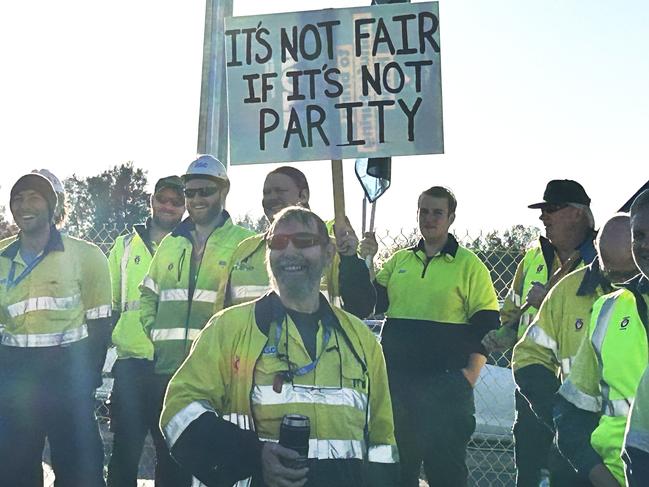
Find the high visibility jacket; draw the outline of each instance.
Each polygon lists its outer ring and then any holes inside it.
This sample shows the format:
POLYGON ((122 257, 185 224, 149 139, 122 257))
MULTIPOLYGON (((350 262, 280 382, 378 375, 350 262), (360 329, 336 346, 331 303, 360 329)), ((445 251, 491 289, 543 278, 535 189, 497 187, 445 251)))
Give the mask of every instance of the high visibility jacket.
POLYGON ((623 443, 626 420, 641 377, 648 363, 649 352, 647 336, 646 307, 649 295, 626 289, 622 289, 598 299, 594 306, 587 338, 582 343, 569 376, 559 391, 564 398, 580 409, 601 414, 598 425, 591 435, 591 445, 617 480, 624 486, 624 471, 620 456, 623 443))
POLYGON ((635 448, 644 452, 649 453, 649 366, 645 371, 642 377, 636 393, 631 412, 627 424, 627 429, 625 435, 625 449, 630 448, 635 448))
POLYGON ((112 341, 116 348, 118 358, 135 358, 153 360, 154 348, 149 336, 145 333, 140 320, 140 291, 139 286, 147 274, 156 246, 150 239, 148 225, 135 225, 132 233, 117 238, 109 254, 109 265, 111 274, 112 290, 112 302, 113 314, 119 317, 112 334, 112 341))
MULTIPOLYGON (((172 452, 177 441, 204 412, 233 423, 243 430, 254 430, 261 440, 278 441, 280 419, 288 413, 309 415, 311 426, 308 457, 331 460, 368 458, 370 462, 391 463, 399 461, 393 430, 392 410, 384 361, 380 346, 371 332, 360 320, 336 307, 329 307, 325 299, 321 299, 317 337, 317 365, 305 374, 286 379, 279 390, 273 387, 278 375, 288 371, 287 359, 293 371, 311 363, 313 359, 308 355, 298 330, 276 295, 272 293, 256 301, 224 310, 212 318, 197 340, 189 357, 170 381, 160 423, 172 452), (328 325, 330 332, 328 346, 324 346, 323 332, 328 325)), ((227 440, 215 432, 200 431, 216 445, 227 440)), ((254 463, 252 459, 236 457, 235 462, 254 463)), ((226 445, 233 451, 242 451, 236 443, 226 445)))
POLYGON ((192 342, 213 314, 222 308, 224 303, 217 301, 217 291, 227 277, 227 264, 239 242, 252 234, 249 230, 233 224, 226 212, 225 222, 213 231, 207 240, 201 261, 192 265, 193 244, 191 234, 194 225, 189 218, 179 224, 174 231, 162 240, 151 262, 148 272, 141 285, 140 313, 142 324, 154 345, 155 373, 168 375, 174 373, 189 351, 192 342))
POLYGON ((89 334, 87 321, 111 316, 111 297, 109 272, 106 258, 98 247, 88 242, 62 235, 52 226, 49 242, 34 264, 28 267, 19 253, 20 241, 16 240, 8 245, 0 254, 0 326, 2 337, 2 345, 13 347, 43 347, 64 346, 84 340, 89 334))
MULTIPOLYGON (((270 289, 269 279, 265 262, 266 250, 266 234, 262 233, 250 237, 241 242, 234 253, 229 266, 229 278, 226 289, 221 290, 226 294, 225 300, 226 306, 238 305, 258 298, 267 293, 270 289)), ((325 270, 321 283, 321 290, 325 292, 331 304, 340 305, 340 299, 339 274, 340 256, 336 253, 332 262, 325 270)))
POLYGON ((603 276, 599 268, 599 261, 595 260, 589 266, 583 267, 569 274, 549 291, 536 317, 514 349, 512 367, 514 371, 530 365, 542 365, 563 381, 569 373, 572 362, 587 331, 594 302, 603 295, 612 292, 613 288, 603 276))
MULTIPOLYGON (((552 244, 545 237, 540 237, 539 243, 526 252, 525 256, 518 266, 509 293, 505 299, 501 312, 501 323, 506 324, 510 322, 524 303, 534 281, 545 285, 549 278, 561 266, 561 262, 552 244)), ((589 264, 593 261, 596 255, 591 235, 578 247, 581 257, 574 268, 579 268, 589 264)), ((520 339, 536 315, 538 309, 531 306, 520 318, 518 325, 518 338, 520 339)))

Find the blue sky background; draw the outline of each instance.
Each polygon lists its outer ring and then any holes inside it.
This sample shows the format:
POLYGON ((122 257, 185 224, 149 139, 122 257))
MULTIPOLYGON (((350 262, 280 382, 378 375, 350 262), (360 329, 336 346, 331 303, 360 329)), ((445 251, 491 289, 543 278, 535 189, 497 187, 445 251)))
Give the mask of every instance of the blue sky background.
MULTIPOLYGON (((459 200, 456 228, 472 230, 502 228, 518 223, 537 225, 537 211, 527 210, 526 205, 539 199, 549 178, 572 178, 581 181, 592 198, 596 220, 603 221, 649 177, 649 28, 649 5, 639 1, 566 0, 528 1, 440 0, 440 20, 444 115, 445 155, 394 158, 392 188, 377 203, 377 228, 395 229, 414 226, 417 193, 433 184, 448 184, 456 193, 459 200)), ((0 6, 0 165, 0 204, 6 204, 10 186, 23 172, 45 166, 61 177, 95 174, 110 166, 130 160, 148 170, 150 181, 171 173, 182 173, 195 154, 200 90, 204 2, 135 1, 117 0, 107 3, 72 0, 5 2, 0 6)), ((276 165, 232 167, 232 189, 227 205, 232 214, 260 214, 261 188, 265 174, 276 165)), ((312 207, 326 218, 333 214, 329 162, 296 163, 307 174, 312 188, 312 207)), ((235 15, 248 15, 305 9, 305 1, 235 1, 235 15)), ((353 161, 345 162, 347 207, 354 224, 359 228, 362 192, 353 175, 353 161)), ((311 0, 308 8, 364 6, 361 1, 311 0)))

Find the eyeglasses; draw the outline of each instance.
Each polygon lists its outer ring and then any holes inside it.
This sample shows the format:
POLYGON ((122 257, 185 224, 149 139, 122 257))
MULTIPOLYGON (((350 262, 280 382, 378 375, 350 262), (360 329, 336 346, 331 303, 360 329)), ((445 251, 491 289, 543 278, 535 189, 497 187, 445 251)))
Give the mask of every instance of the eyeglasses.
POLYGON ((292 243, 295 248, 302 249, 324 244, 324 239, 320 236, 321 235, 303 232, 290 234, 275 234, 267 242, 268 247, 272 250, 283 250, 287 248, 289 241, 292 243))
POLYGON ((570 205, 567 204, 547 204, 541 208, 542 213, 551 214, 561 210, 570 205))
POLYGON ((184 192, 185 197, 189 199, 196 197, 194 196, 207 197, 212 196, 218 192, 220 188, 215 186, 208 186, 204 187, 192 189, 186 188, 185 187, 184 192))
POLYGON ((177 207, 181 207, 185 205, 185 203, 184 198, 176 198, 166 197, 159 195, 155 195, 155 198, 157 202, 163 205, 171 204, 172 206, 177 207))

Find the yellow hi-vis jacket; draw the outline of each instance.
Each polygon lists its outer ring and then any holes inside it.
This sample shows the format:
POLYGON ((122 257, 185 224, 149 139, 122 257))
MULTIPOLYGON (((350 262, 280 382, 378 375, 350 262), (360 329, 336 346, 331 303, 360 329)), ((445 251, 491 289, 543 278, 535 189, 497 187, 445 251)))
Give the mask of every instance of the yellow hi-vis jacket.
POLYGON ((19 252, 20 240, 15 240, 0 252, 0 332, 3 346, 20 347, 43 347, 64 346, 81 341, 89 336, 89 324, 94 320, 111 317, 110 277, 106 258, 98 247, 88 242, 60 234, 53 226, 50 238, 43 252, 31 266, 24 262, 19 252))
POLYGON ((527 366, 538 364, 549 370, 563 382, 570 372, 571 364, 588 329, 594 302, 603 295, 614 291, 609 282, 603 277, 599 268, 599 261, 595 260, 589 266, 583 267, 571 273, 560 281, 554 288, 550 290, 542 304, 536 317, 514 349, 512 368, 515 372, 527 366))
MULTIPOLYGON (((525 256, 518 266, 509 293, 505 299, 501 312, 501 323, 506 324, 510 322, 524 303, 529 292, 535 281, 545 285, 550 277, 561 265, 559 257, 551 243, 544 237, 540 237, 539 243, 526 252, 525 256)), ((590 264, 594 259, 596 254, 590 234, 578 248, 581 258, 577 265, 577 268, 590 264)), ((534 307, 530 307, 521 317, 518 326, 518 339, 520 339, 536 315, 538 310, 534 307)))
POLYGON ((135 225, 132 233, 117 238, 109 254, 109 263, 112 286, 112 301, 113 315, 119 317, 112 332, 112 341, 116 348, 118 358, 133 358, 153 360, 154 348, 149 336, 145 333, 140 320, 140 291, 139 286, 147 274, 156 246, 148 237, 150 221, 145 225, 135 225))
POLYGON ((148 272, 141 285, 140 314, 142 325, 154 345, 154 367, 157 374, 172 375, 185 358, 193 341, 212 315, 222 308, 223 303, 217 301, 217 290, 227 278, 227 264, 239 242, 252 234, 249 230, 233 224, 228 214, 224 212, 225 219, 224 224, 214 230, 207 240, 201 261, 193 269, 192 260, 193 246, 191 232, 193 224, 190 218, 180 223, 173 232, 162 240, 151 262, 148 272))
MULTIPOLYGON (((226 309, 212 318, 194 345, 191 354, 171 380, 166 396, 160 424, 173 455, 183 457, 173 448, 178 444, 190 449, 188 437, 206 437, 211 451, 243 451, 244 432, 240 434, 241 444, 230 435, 216 434, 226 421, 233 423, 241 430, 255 431, 260 440, 278 441, 280 421, 284 414, 303 414, 310 418, 309 458, 334 460, 367 458, 372 463, 396 463, 398 458, 393 429, 392 409, 384 360, 380 346, 371 332, 360 320, 338 308, 329 306, 322 296, 320 307, 320 321, 317 336, 317 365, 306 374, 283 380, 277 389, 277 378, 287 371, 290 360, 292 371, 311 363, 298 331, 276 295, 272 293, 252 302, 226 309), (210 418, 213 430, 203 427, 192 430, 192 424, 205 414, 210 418), (323 347, 325 324, 334 322, 327 347, 323 347), (280 337, 276 338, 279 325, 280 337)), ((213 455, 208 470, 218 473, 232 470, 226 461, 213 455)), ((254 459, 238 454, 230 461, 250 465, 255 463, 254 459)), ((219 479, 229 485, 254 473, 246 470, 236 478, 219 479)), ((185 458, 196 458, 196 452, 185 452, 185 458)))
POLYGON ((601 414, 598 425, 591 435, 591 445, 617 480, 624 486, 624 471, 621 456, 627 417, 641 377, 648 364, 649 353, 646 326, 638 309, 645 309, 649 295, 622 289, 598 299, 594 306, 587 338, 582 343, 569 376, 558 392, 568 401, 578 408, 589 412, 601 414))

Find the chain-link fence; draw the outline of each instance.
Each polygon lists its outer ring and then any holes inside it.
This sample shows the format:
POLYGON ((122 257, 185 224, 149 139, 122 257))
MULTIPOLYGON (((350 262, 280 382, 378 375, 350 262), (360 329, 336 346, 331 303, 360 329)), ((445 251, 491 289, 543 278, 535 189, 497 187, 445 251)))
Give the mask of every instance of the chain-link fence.
MULTIPOLYGON (((511 357, 507 354, 490 358, 483 370, 475 389, 476 419, 476 430, 469 445, 467 462, 470 476, 470 485, 478 487, 509 487, 515 484, 515 471, 513 457, 513 441, 511 430, 514 418, 514 384, 509 366, 511 357)), ((489 269, 500 301, 504 299, 514 275, 516 267, 522 257, 524 248, 528 241, 521 241, 514 245, 490 245, 492 233, 475 235, 463 234, 455 235, 459 242, 475 251, 489 269)), ((379 244, 378 263, 382 262, 396 250, 416 244, 418 238, 416 230, 393 232, 380 230, 376 233, 379 244)), ((108 411, 107 402, 112 386, 110 374, 111 361, 109 356, 105 369, 104 385, 98 390, 96 411, 101 427, 107 462, 112 444, 112 435, 108 428, 108 411)), ((95 243, 107 254, 116 237, 129 231, 125 228, 117 228, 113 225, 91 230, 88 234, 81 237, 95 243)), ((155 462, 155 454, 151 441, 147 439, 140 465, 140 486, 152 485, 153 474, 155 462)), ((368 324, 378 335, 382 324, 382 320, 368 320, 368 324)), ((50 485, 54 475, 46 466, 46 485, 50 485)))

